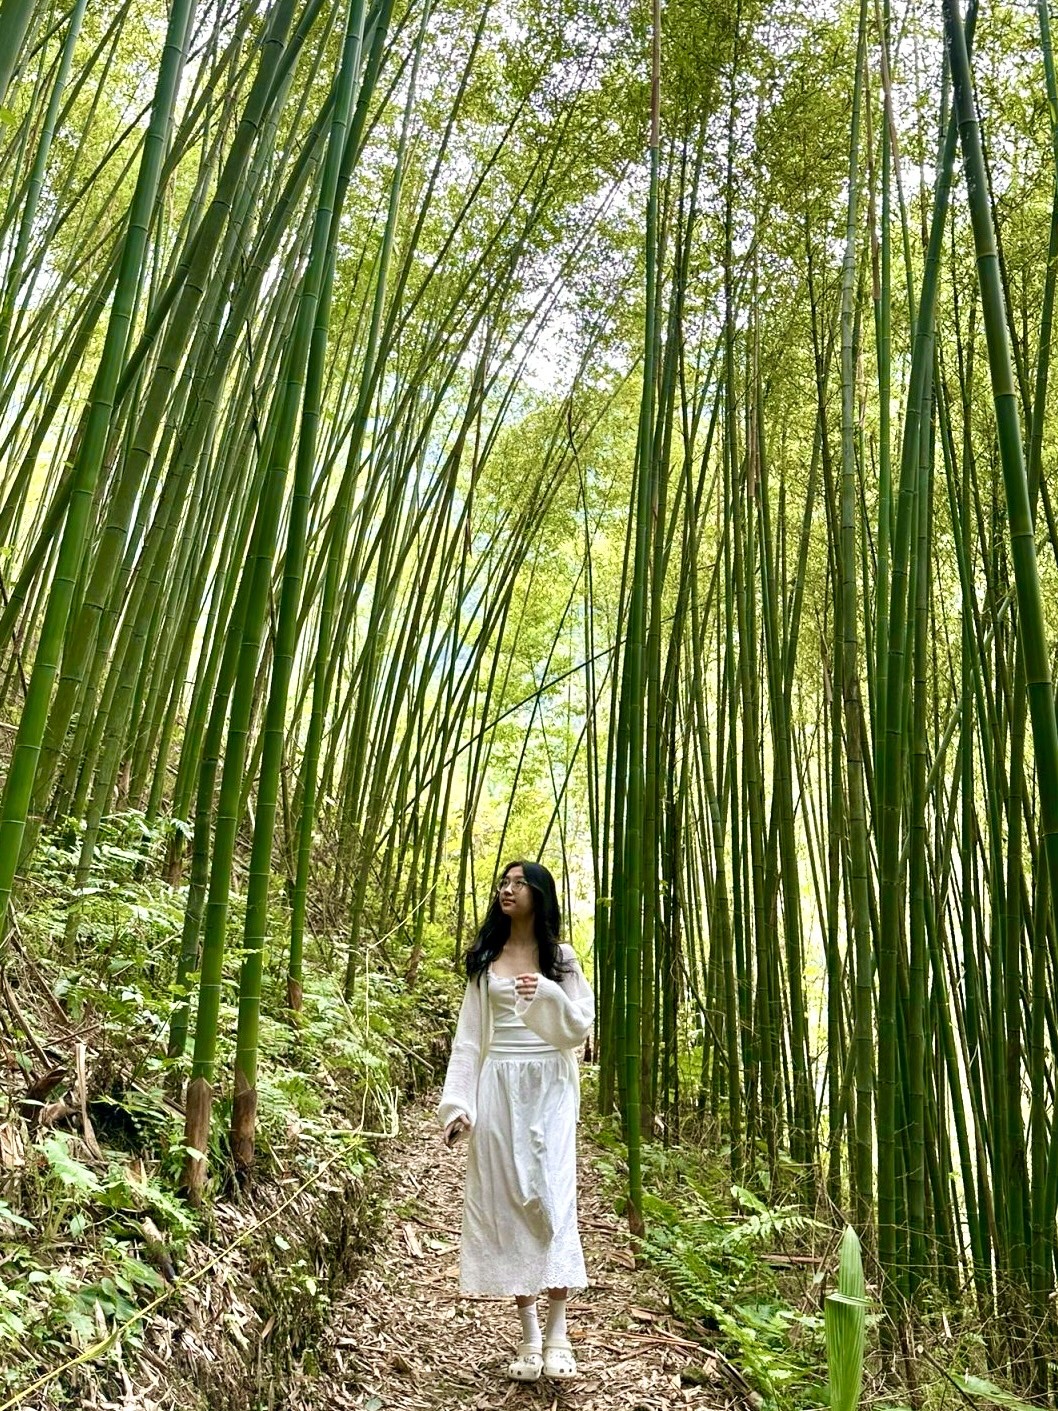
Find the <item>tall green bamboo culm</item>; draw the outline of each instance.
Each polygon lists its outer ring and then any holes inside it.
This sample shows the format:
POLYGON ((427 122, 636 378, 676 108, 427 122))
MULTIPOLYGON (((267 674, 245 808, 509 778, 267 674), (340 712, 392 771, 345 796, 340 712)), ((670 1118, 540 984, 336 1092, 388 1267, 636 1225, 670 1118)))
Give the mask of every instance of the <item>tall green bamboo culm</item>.
POLYGON ((902 1182, 897 1105, 899 1065, 898 1013, 901 939, 904 934, 905 882, 901 837, 905 789, 909 666, 908 655, 909 583, 920 472, 923 423, 928 424, 934 348, 933 335, 941 256, 949 204, 957 135, 954 115, 948 123, 937 175, 929 235, 917 311, 902 440, 898 499, 892 546, 889 611, 887 615, 885 653, 885 699, 878 702, 877 824, 879 832, 879 895, 877 1017, 877 1103, 878 1249, 884 1275, 883 1302, 894 1323, 902 1317, 901 1291, 906 1289, 906 1257, 897 1251, 904 1234, 897 1203, 902 1182))
MULTIPOLYGON (((6 289, 0 304, 0 387, 5 382, 7 373, 7 356, 17 294, 33 231, 61 101, 64 95, 72 67, 75 48, 79 38, 87 0, 77 0, 70 15, 59 68, 54 80, 47 110, 38 140, 33 166, 21 215, 14 251, 5 273, 6 289)), ((2 34, 3 18, 0 10, 0 53, 4 42, 2 34)), ((3 103, 3 84, 0 78, 0 107, 3 103)))
MULTIPOLYGON (((353 442, 333 509, 317 637, 309 721, 298 786, 297 847, 291 911, 287 990, 288 1004, 293 1014, 300 1011, 303 991, 303 958, 318 784, 318 775, 325 713, 333 682, 334 666, 332 642, 336 602, 349 527, 351 500, 358 472, 360 452, 376 380, 376 358, 399 200, 400 178, 399 166, 391 185, 387 221, 379 257, 370 329, 364 355, 359 394, 353 422, 353 442)), ((376 27, 365 69, 358 109, 364 127, 368 109, 363 97, 374 89, 393 2, 386 0, 376 27)))
POLYGON ((870 1040, 873 1024, 872 967, 868 885, 868 852, 864 776, 864 751, 867 744, 860 686, 856 548, 857 483, 854 330, 854 303, 859 172, 859 123, 866 63, 867 19, 866 0, 861 0, 849 160, 849 196, 841 302, 841 428, 842 468, 841 491, 841 640, 842 698, 845 721, 849 848, 849 893, 852 901, 847 949, 855 976, 855 1000, 857 1139, 853 1187, 858 1217, 865 1224, 871 1217, 871 1184, 873 1153, 865 1149, 870 1145, 873 1068, 870 1040))
MULTIPOLYGON (((969 58, 957 0, 944 0, 945 39, 951 67, 973 234, 1005 495, 1018 610, 1017 622, 1037 774, 1041 839, 1052 907, 1058 892, 1058 736, 1046 625, 1036 554, 1033 510, 1024 450, 1006 304, 969 58)), ((1021 1136, 1020 1102, 1008 1120, 1017 1122, 1021 1136)))
POLYGON ((0 0, 0 108, 2 106, 19 61, 28 34, 35 10, 35 0, 0 0))
POLYGON ((631 575, 629 627, 623 662, 623 690, 628 722, 624 824, 620 875, 614 875, 614 889, 622 894, 616 911, 623 924, 622 933, 613 935, 613 942, 623 953, 624 992, 618 1004, 624 1079, 624 1117, 629 1163, 629 1225, 634 1236, 643 1234, 640 1100, 642 955, 643 951, 643 886, 656 886, 654 877, 643 878, 643 836, 646 778, 645 746, 646 648, 653 495, 658 202, 660 151, 660 0, 653 0, 651 61, 650 178, 645 236, 646 306, 643 381, 636 454, 636 513, 627 530, 635 544, 631 575))
POLYGON ((340 206, 337 200, 340 170, 359 74, 364 32, 365 0, 351 0, 345 23, 344 44, 334 92, 334 108, 306 272, 300 294, 280 427, 273 454, 276 466, 290 458, 299 406, 301 413, 270 687, 264 727, 264 742, 247 894, 236 1043, 234 1098, 231 1123, 232 1148, 237 1168, 246 1171, 253 1163, 257 1100, 256 1081, 261 988, 268 921, 268 904, 276 814, 286 732, 287 705, 297 633, 305 559, 311 483, 315 465, 331 307, 340 206))
POLYGON ((106 452, 116 389, 122 368, 146 256, 147 244, 195 11, 195 0, 175 0, 169 15, 165 44, 121 255, 115 291, 99 366, 94 380, 79 450, 70 478, 70 495, 55 570, 39 635, 33 669, 0 805, 0 918, 5 918, 22 847, 44 729, 76 584, 82 568, 93 497, 106 452))

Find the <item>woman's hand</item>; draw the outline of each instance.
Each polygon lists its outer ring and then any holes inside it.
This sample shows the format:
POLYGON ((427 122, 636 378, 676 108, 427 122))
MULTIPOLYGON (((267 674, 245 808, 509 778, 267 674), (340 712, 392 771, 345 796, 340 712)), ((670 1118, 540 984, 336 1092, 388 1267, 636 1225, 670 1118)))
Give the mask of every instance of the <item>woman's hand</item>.
POLYGON ((515 980, 516 990, 518 998, 528 1003, 534 1000, 537 990, 539 976, 533 972, 517 976, 515 980))
POLYGON ((469 1134, 472 1125, 465 1114, 459 1114, 444 1128, 444 1141, 447 1148, 451 1149, 459 1138, 469 1134))

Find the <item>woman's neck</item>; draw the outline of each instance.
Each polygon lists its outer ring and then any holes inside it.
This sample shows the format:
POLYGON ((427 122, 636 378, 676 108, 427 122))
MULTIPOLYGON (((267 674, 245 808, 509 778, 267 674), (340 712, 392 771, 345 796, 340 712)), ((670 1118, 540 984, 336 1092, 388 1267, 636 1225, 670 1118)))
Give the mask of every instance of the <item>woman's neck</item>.
POLYGON ((510 935, 505 945, 516 951, 527 953, 534 953, 537 949, 537 942, 531 921, 517 921, 512 921, 510 935))

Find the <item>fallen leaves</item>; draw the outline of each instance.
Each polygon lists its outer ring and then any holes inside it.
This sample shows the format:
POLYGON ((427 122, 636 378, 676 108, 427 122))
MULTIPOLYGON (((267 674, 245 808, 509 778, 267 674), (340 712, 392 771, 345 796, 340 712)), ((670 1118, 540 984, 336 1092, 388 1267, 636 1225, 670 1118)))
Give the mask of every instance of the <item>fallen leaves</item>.
POLYGON ((666 1295, 648 1270, 636 1269, 625 1231, 604 1201, 586 1142, 582 1142, 579 1197, 582 1236, 592 1287, 570 1298, 570 1330, 582 1374, 571 1384, 509 1382, 505 1370, 517 1342, 513 1300, 464 1297, 458 1290, 458 1230, 465 1153, 440 1151, 432 1116, 414 1108, 405 1113, 401 1136, 382 1153, 388 1169, 390 1215, 365 1266, 336 1304, 325 1344, 317 1350, 323 1376, 301 1380, 285 1404, 292 1411, 477 1411, 509 1406, 534 1411, 674 1411, 691 1405, 705 1411, 740 1400, 723 1366, 668 1313, 666 1295))

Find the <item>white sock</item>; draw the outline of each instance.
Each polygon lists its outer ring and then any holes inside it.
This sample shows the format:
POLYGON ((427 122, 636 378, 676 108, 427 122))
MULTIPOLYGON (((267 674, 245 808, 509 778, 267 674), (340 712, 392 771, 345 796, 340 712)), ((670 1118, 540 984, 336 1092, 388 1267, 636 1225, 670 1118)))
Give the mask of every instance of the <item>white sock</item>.
POLYGON ((539 1348, 542 1342, 536 1303, 534 1302, 527 1305, 518 1307, 518 1311, 522 1329, 522 1342, 527 1345, 539 1348))
POLYGON ((549 1341, 567 1338, 566 1307, 566 1298, 550 1298, 547 1317, 544 1332, 544 1338, 549 1341))

